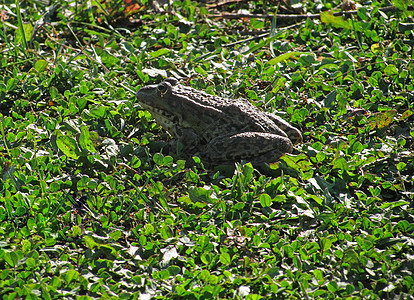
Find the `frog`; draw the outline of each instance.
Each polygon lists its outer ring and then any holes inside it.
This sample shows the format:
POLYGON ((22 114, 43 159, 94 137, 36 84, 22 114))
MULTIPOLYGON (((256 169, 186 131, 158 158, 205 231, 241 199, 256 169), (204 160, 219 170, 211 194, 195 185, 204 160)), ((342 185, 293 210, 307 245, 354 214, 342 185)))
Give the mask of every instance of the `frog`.
POLYGON ((303 142, 302 133, 295 127, 275 114, 263 111, 244 98, 232 99, 217 96, 180 84, 176 78, 167 78, 161 83, 142 87, 136 93, 136 97, 143 108, 149 111, 157 123, 175 139, 176 149, 181 149, 179 155, 185 158, 197 156, 213 164, 233 163, 239 161, 248 161, 255 164, 262 163, 271 163, 277 161, 286 153, 292 153, 295 145, 303 142))

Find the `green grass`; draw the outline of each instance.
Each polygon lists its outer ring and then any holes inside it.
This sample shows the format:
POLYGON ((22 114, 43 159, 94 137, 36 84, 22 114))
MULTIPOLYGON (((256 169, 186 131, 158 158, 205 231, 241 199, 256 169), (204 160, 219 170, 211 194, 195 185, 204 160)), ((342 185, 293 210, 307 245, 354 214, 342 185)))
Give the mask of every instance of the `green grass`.
MULTIPOLYGON (((210 14, 235 13, 242 9, 258 14, 289 13, 285 6, 274 7, 273 1, 247 1, 213 10, 195 2, 175 0, 169 13, 154 13, 143 1, 134 7, 115 0, 101 4, 94 1, 59 1, 56 7, 44 8, 44 2, 22 1, 19 8, 13 0, 1 3, 0 53, 0 294, 4 299, 105 298, 263 299, 314 298, 413 299, 414 289, 414 28, 411 8, 405 0, 392 1, 399 9, 380 11, 386 5, 376 1, 361 5, 356 14, 341 20, 323 12, 323 19, 294 20, 290 23, 268 19, 211 19, 210 14), (167 76, 179 78, 183 84, 221 96, 248 99, 265 111, 274 111, 302 131, 305 142, 265 171, 254 169, 250 164, 237 163, 234 169, 209 169, 197 158, 188 162, 172 157, 164 147, 171 139, 135 99, 134 92, 144 85, 161 82, 167 76)), ((300 11, 313 14, 336 9, 341 1, 293 2, 300 11)))

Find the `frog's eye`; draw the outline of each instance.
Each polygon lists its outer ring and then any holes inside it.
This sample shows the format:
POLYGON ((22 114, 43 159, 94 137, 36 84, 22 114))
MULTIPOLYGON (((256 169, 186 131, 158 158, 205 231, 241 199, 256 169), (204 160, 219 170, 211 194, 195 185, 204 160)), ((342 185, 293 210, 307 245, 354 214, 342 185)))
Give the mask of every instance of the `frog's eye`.
POLYGON ((161 96, 163 95, 167 92, 168 86, 164 83, 162 83, 158 85, 157 88, 157 89, 161 96))

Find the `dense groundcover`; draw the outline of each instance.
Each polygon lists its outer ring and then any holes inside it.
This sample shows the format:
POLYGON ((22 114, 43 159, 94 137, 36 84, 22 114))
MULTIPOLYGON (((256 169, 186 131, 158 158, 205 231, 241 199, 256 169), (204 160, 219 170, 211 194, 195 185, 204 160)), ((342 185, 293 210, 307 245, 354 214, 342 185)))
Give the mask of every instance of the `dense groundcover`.
POLYGON ((20 1, 3 0, 0 5, 0 292, 2 299, 106 298, 145 299, 279 299, 314 298, 413 299, 414 289, 414 28, 413 9, 408 0, 344 2, 333 0, 303 1, 247 1, 207 2, 173 1, 169 4, 155 1, 58 1, 51 7, 44 1, 20 1), (182 84, 223 97, 247 99, 262 110, 275 113, 301 130, 304 140, 293 152, 266 167, 257 168, 242 160, 233 166, 211 167, 197 157, 184 161, 168 151, 169 136, 138 103, 133 93, 141 87, 160 82, 167 77, 176 77, 182 84))

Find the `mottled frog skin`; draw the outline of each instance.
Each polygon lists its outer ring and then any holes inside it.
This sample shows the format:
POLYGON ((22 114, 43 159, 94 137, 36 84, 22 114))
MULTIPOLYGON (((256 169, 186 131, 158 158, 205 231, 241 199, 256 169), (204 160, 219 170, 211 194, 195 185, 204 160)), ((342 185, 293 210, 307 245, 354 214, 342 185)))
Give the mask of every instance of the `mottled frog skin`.
POLYGON ((182 147, 181 156, 188 157, 197 155, 213 164, 229 163, 244 160, 254 163, 270 163, 278 160, 282 155, 293 151, 293 145, 302 142, 302 136, 299 130, 274 114, 261 111, 247 100, 243 99, 232 100, 211 95, 180 84, 176 79, 168 78, 159 84, 143 87, 136 94, 137 98, 144 108, 150 112, 158 124, 171 134, 182 147))

